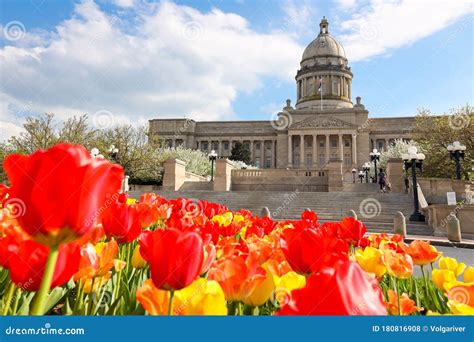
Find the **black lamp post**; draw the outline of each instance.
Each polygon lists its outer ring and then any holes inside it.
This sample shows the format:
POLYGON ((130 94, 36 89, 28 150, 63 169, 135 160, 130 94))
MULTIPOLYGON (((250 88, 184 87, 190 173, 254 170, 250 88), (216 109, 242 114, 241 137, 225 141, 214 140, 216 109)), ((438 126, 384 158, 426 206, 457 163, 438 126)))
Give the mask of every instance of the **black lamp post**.
POLYGON ((373 150, 370 154, 370 159, 373 163, 374 162, 375 172, 375 176, 376 182, 378 177, 377 168, 377 162, 378 160, 379 162, 381 153, 376 150, 378 149, 373 149, 373 150))
POLYGON ((360 183, 363 183, 364 176, 364 172, 363 171, 359 171, 358 176, 360 180, 360 183))
POLYGON ((212 150, 208 156, 209 156, 209 160, 211 161, 211 182, 213 181, 214 175, 214 163, 217 158, 217 153, 214 151, 216 150, 212 150))
POLYGON ((369 179, 368 175, 370 170, 370 164, 366 162, 366 163, 363 164, 362 169, 364 171, 365 175, 366 183, 369 183, 369 179))
POLYGON ((402 155, 405 167, 405 171, 411 169, 412 173, 413 190, 414 200, 414 211, 408 220, 412 221, 425 222, 425 216, 420 212, 419 207, 418 193, 417 184, 416 171, 417 167, 422 173, 422 168, 423 160, 425 159, 425 155, 422 153, 417 153, 417 149, 414 145, 408 148, 408 153, 402 155))
POLYGON ((355 183, 356 177, 357 169, 354 168, 351 170, 353 179, 353 183, 355 183))
POLYGON ((467 146, 461 145, 459 141, 454 141, 453 144, 448 146, 447 148, 450 154, 450 158, 455 160, 456 169, 456 179, 461 180, 461 168, 460 159, 464 159, 466 147, 467 146))

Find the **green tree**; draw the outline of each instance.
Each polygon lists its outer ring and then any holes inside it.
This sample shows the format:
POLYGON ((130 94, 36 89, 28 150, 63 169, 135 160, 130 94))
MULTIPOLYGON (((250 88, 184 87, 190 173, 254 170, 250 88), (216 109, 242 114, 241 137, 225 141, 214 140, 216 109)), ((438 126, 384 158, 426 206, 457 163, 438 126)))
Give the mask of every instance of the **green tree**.
POLYGON ((454 165, 454 161, 450 160, 449 154, 446 147, 454 142, 452 141, 458 141, 467 147, 465 154, 465 159, 461 162, 463 178, 469 179, 469 172, 473 162, 474 134, 474 116, 473 107, 466 105, 466 106, 455 109, 443 115, 436 116, 426 109, 419 110, 413 130, 414 134, 414 139, 426 156, 424 167, 423 176, 428 177, 455 178, 454 165))
POLYGON ((234 146, 231 151, 231 154, 229 158, 231 160, 244 162, 246 164, 250 164, 251 162, 251 154, 249 149, 244 145, 240 142, 236 142, 234 146))

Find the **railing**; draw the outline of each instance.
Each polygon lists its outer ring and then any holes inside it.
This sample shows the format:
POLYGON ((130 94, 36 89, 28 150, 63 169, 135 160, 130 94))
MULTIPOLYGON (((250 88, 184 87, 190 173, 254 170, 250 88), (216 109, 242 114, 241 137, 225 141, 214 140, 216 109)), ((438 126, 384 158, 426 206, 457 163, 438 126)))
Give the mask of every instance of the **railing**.
POLYGON ((245 177, 249 178, 254 177, 327 177, 329 171, 325 169, 308 169, 304 170, 282 169, 250 169, 248 170, 232 170, 232 177, 245 177))

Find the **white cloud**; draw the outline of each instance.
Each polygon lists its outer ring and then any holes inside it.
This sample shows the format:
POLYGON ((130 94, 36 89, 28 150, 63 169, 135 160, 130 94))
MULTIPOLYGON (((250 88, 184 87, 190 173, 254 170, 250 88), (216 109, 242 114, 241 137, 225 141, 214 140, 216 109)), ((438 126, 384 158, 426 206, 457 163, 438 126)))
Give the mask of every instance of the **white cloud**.
POLYGON ((311 0, 286 0, 282 2, 281 8, 284 14, 283 23, 284 24, 283 31, 290 32, 299 38, 303 35, 315 38, 313 37, 316 31, 318 22, 318 18, 316 14, 316 3, 311 0))
MULTIPOLYGON (((1 108, 14 108, 26 102, 33 112, 55 112, 60 119, 76 114, 87 113, 92 116, 97 112, 106 111, 112 113, 114 122, 145 122, 149 118, 189 116, 199 120, 215 120, 233 117, 232 103, 239 92, 251 92, 261 87, 263 77, 272 77, 291 83, 303 49, 288 33, 256 33, 243 17, 216 9, 203 13, 192 8, 168 2, 146 7, 140 6, 129 9, 122 8, 128 19, 114 17, 104 12, 92 0, 85 0, 76 6, 74 15, 68 20, 62 22, 44 43, 26 47, 19 45, 6 46, 0 49, 0 72, 3 76, 0 96, 1 108), (124 31, 124 26, 134 29, 124 31)), ((6 121, 17 122, 18 118, 10 118, 6 121)))
POLYGON ((370 4, 351 15, 351 18, 342 22, 341 29, 349 33, 339 36, 351 61, 361 60, 391 52, 392 50, 409 45, 438 31, 452 24, 468 13, 472 13, 474 8, 470 1, 450 1, 406 0, 391 2, 376 0, 372 0, 370 4))

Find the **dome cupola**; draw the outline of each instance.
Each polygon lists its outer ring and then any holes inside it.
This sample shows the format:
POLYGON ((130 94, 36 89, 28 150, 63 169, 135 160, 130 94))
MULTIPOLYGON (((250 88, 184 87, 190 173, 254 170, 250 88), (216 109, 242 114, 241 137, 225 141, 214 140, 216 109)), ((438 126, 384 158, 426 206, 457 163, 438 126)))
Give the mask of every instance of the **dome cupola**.
POLYGON ((296 76, 297 86, 297 109, 311 107, 326 108, 331 108, 352 107, 351 96, 351 86, 352 76, 344 48, 329 32, 329 23, 324 16, 320 23, 320 33, 304 50, 300 66, 296 76))

